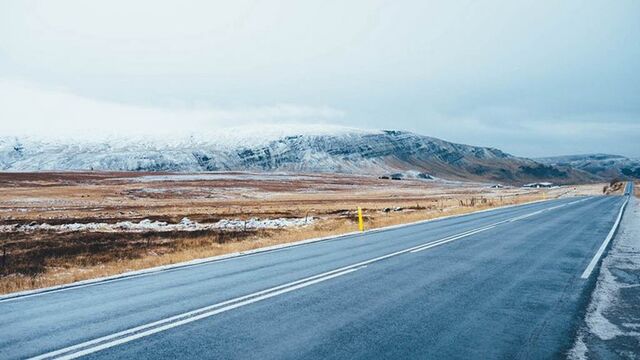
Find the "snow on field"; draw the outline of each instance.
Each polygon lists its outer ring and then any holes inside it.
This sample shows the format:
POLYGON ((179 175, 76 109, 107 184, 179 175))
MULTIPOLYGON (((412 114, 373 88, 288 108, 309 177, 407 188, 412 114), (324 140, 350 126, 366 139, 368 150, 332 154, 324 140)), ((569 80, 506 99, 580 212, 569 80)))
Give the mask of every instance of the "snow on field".
POLYGON ((75 223, 55 225, 46 224, 0 225, 0 232, 18 232, 41 231, 70 232, 82 231, 103 232, 143 232, 152 231, 157 232, 180 231, 215 230, 227 230, 234 231, 239 230, 270 229, 305 226, 313 223, 315 219, 311 217, 305 218, 287 218, 265 219, 253 218, 246 220, 233 219, 235 220, 224 219, 214 223, 209 223, 205 224, 192 221, 186 217, 176 224, 170 224, 166 222, 156 221, 145 219, 137 223, 128 221, 120 222, 114 224, 104 223, 75 223))
POLYGON ((611 249, 603 261, 597 283, 589 304, 586 315, 573 348, 568 357, 574 359, 605 358, 638 358, 640 344, 640 201, 632 197, 621 224, 620 230, 613 243, 611 249))
POLYGON ((294 175, 287 173, 270 173, 266 174, 262 173, 217 173, 213 172, 211 173, 189 174, 152 175, 146 175, 132 178, 114 179, 115 180, 124 180, 138 182, 159 182, 164 181, 168 182, 189 181, 227 180, 255 180, 268 181, 281 180, 283 179, 288 181, 299 180, 314 180, 318 178, 311 176, 294 175))

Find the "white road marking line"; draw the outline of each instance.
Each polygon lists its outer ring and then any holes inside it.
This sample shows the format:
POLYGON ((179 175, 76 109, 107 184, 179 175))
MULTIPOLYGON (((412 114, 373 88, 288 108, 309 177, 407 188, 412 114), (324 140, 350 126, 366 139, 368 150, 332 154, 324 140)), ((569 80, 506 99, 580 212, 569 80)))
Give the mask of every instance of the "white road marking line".
MULTIPOLYGON (((259 301, 340 276, 365 268, 369 264, 381 261, 392 257, 411 252, 416 252, 424 250, 492 229, 501 224, 524 218, 522 215, 518 217, 504 220, 479 228, 470 230, 441 239, 416 246, 336 269, 292 282, 267 289, 243 296, 167 318, 71 346, 39 355, 29 359, 38 360, 51 358, 72 359, 150 335, 217 314, 259 301)), ((536 211, 525 216, 526 217, 533 216, 558 206, 536 211)))
POLYGON ((457 240, 491 229, 496 227, 498 225, 494 225, 483 228, 458 236, 447 238, 445 238, 429 244, 420 248, 412 250, 411 253, 415 253, 448 243, 457 240))
POLYGON ((540 214, 544 212, 544 210, 540 210, 538 211, 520 216, 510 219, 509 222, 513 222, 528 218, 529 217, 534 216, 540 214))
POLYGON ((151 327, 160 323, 166 323, 169 319, 165 319, 165 321, 153 323, 135 328, 119 333, 37 356, 29 359, 45 359, 49 358, 64 359, 73 359, 105 349, 128 342, 205 318, 260 301, 286 293, 348 274, 359 270, 364 267, 357 267, 320 277, 314 276, 312 280, 295 282, 249 295, 176 316, 171 318, 172 319, 180 318, 180 320, 168 323, 160 326, 151 327), (76 352, 70 353, 71 351, 82 349, 76 352), (151 329, 139 332, 147 328, 151 329), (202 311, 209 308, 209 311, 202 311), (97 346, 90 347, 92 344, 97 346), (57 355, 63 355, 58 358, 57 355))
MULTIPOLYGON (((305 278, 281 285, 218 303, 170 317, 150 323, 98 338, 79 344, 31 358, 32 359, 42 359, 74 350, 127 335, 170 322, 179 320, 183 318, 196 315, 202 312, 207 311, 237 302, 246 300, 250 298, 263 295, 275 291, 302 283, 308 282, 320 278, 334 274, 334 273, 352 269, 353 265, 345 268, 340 268, 305 278)), ((358 269, 366 267, 366 265, 358 268, 358 269)))
POLYGON ((567 206, 583 202, 588 200, 592 198, 586 198, 584 199, 583 199, 555 206, 543 209, 527 214, 508 220, 510 222, 518 221, 533 216, 540 214, 544 212, 550 211, 567 206))
POLYGON ((630 198, 627 198, 621 207, 616 220, 613 226, 605 239, 587 267, 584 271, 581 276, 582 279, 586 279, 590 276, 603 254, 614 235, 619 225, 625 208, 630 198))

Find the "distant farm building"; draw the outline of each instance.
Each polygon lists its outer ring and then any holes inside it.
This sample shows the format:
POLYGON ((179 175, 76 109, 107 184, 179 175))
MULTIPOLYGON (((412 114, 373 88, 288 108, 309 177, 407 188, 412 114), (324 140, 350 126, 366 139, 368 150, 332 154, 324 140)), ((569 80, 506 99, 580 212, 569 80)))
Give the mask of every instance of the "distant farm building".
POLYGON ((550 182, 535 182, 537 183, 532 183, 523 185, 523 187, 528 188, 550 188, 554 186, 554 184, 550 182))

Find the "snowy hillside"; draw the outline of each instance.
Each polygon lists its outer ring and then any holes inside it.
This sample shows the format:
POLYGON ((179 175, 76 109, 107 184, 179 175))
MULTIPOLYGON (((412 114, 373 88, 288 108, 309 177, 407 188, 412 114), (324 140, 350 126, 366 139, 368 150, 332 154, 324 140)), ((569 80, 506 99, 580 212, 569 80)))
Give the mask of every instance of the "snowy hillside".
POLYGON ((640 178, 640 160, 631 159, 620 155, 602 154, 585 154, 583 155, 573 155, 552 157, 536 159, 537 161, 554 166, 569 166, 592 174, 605 179, 622 178, 640 178))
POLYGON ((228 130, 214 134, 205 134, 168 140, 164 139, 117 138, 86 141, 61 140, 57 141, 22 138, 0 138, 0 169, 7 171, 69 170, 173 171, 186 172, 232 170, 328 172, 357 173, 379 175, 394 173, 412 174, 425 173, 432 176, 453 179, 488 180, 512 182, 546 179, 562 182, 570 182, 588 179, 584 173, 543 165, 532 160, 512 156, 496 149, 456 144, 434 138, 401 131, 375 131, 323 126, 271 130, 255 128, 252 132, 228 130))

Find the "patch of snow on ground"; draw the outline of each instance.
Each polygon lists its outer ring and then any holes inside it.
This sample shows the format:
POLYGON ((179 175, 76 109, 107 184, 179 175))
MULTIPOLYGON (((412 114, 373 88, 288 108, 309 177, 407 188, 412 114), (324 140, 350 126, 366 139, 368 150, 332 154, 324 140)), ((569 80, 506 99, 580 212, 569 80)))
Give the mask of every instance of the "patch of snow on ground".
POLYGON ((170 224, 166 222, 145 219, 139 222, 122 221, 114 224, 104 223, 87 223, 83 224, 77 223, 55 225, 51 225, 46 223, 38 224, 12 225, 0 225, 0 232, 19 232, 42 231, 69 232, 83 231, 102 232, 147 232, 151 231, 158 232, 181 231, 214 230, 231 230, 229 231, 264 229, 275 229, 305 226, 313 223, 315 219, 311 217, 305 218, 288 218, 266 219, 253 218, 246 220, 230 219, 224 219, 215 223, 203 224, 192 221, 186 217, 176 224, 170 224))
POLYGON ((614 338, 626 334, 619 327, 611 322, 605 315, 608 311, 616 306, 618 294, 622 287, 621 283, 617 282, 615 277, 608 268, 603 267, 598 279, 599 283, 593 295, 586 318, 586 322, 591 333, 603 340, 610 340, 614 338))
POLYGON ((284 173, 271 173, 267 174, 249 173, 214 173, 186 174, 154 175, 148 175, 132 178, 114 179, 117 180, 131 180, 137 182, 167 182, 190 181, 228 180, 249 180, 276 181, 285 180, 289 181, 300 180, 314 180, 318 177, 309 176, 295 175, 284 173))
POLYGON ((582 336, 581 336, 576 339, 576 340, 573 347, 570 352, 568 356, 569 359, 575 360, 582 359, 586 359, 587 357, 586 356, 588 349, 586 345, 582 336))

